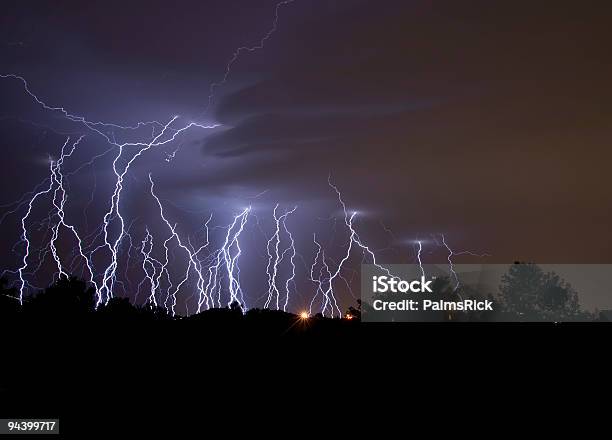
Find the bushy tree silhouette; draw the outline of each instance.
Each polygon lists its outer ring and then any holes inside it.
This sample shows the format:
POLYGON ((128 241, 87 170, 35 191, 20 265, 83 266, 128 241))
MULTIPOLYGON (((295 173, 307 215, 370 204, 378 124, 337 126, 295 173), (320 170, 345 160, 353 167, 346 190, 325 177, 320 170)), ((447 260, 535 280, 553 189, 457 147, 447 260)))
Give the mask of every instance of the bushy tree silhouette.
POLYGON ((132 305, 128 298, 120 298, 116 297, 110 299, 108 303, 103 305, 98 308, 97 313, 102 319, 112 319, 122 321, 136 320, 140 317, 141 313, 139 309, 132 305))
POLYGON ((27 315, 33 315, 50 319, 61 319, 82 317, 93 312, 95 308, 95 289, 89 288, 85 282, 74 277, 60 279, 50 286, 32 297, 28 298, 24 301, 23 310, 27 315))
POLYGON ((510 267, 507 273, 503 275, 500 287, 502 309, 509 316, 519 320, 534 321, 563 321, 592 320, 593 316, 588 312, 581 310, 577 293, 570 284, 561 278, 554 272, 544 272, 538 265, 531 263, 523 263, 517 262, 510 267))
POLYGON ((18 290, 15 288, 8 288, 8 280, 5 278, 0 278, 0 317, 5 319, 9 317, 17 314, 20 310, 20 306, 18 298, 18 290))
POLYGON ((172 319, 172 315, 170 314, 168 310, 160 306, 147 305, 140 308, 140 309, 145 318, 153 321, 170 320, 172 319))
MULTIPOLYGON (((231 332, 237 332, 241 329, 258 327, 271 334, 282 334, 290 327, 291 331, 317 328, 330 325, 321 323, 347 321, 359 322, 364 314, 372 313, 371 305, 357 301, 357 307, 349 306, 344 319, 329 319, 318 313, 308 318, 308 325, 292 326, 300 317, 286 312, 253 309, 243 314, 242 305, 236 301, 226 307, 210 309, 184 319, 170 314, 166 308, 148 305, 134 306, 128 298, 111 298, 109 302, 96 308, 95 291, 85 281, 72 277, 57 280, 54 284, 32 296, 24 299, 23 307, 19 305, 17 288, 9 288, 6 280, 0 278, 0 316, 5 324, 15 319, 40 319, 57 321, 81 319, 96 322, 109 321, 125 323, 133 322, 184 321, 195 323, 200 327, 220 327, 231 328, 231 332)), ((411 321, 487 321, 493 319, 528 321, 575 321, 594 320, 595 316, 581 309, 576 291, 554 272, 544 272, 538 265, 526 263, 515 263, 502 278, 500 288, 501 296, 496 298, 489 294, 485 298, 495 302, 494 312, 468 312, 410 313, 411 321)), ((485 299, 484 294, 464 286, 456 289, 445 276, 434 279, 433 288, 438 294, 437 298, 447 300, 470 299, 485 299)), ((388 310, 382 320, 399 321, 405 314, 388 310)), ((391 300, 390 294, 377 294, 377 299, 391 300)))

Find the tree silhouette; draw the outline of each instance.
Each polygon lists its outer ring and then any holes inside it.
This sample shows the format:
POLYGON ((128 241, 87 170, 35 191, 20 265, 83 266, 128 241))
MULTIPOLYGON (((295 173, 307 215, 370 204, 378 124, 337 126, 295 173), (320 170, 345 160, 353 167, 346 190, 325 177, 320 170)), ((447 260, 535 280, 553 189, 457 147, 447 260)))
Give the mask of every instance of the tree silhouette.
POLYGON ((87 287, 86 282, 73 277, 69 278, 62 278, 44 290, 32 297, 25 300, 23 309, 26 314, 53 319, 72 318, 81 317, 89 314, 93 312, 95 307, 95 289, 87 287))
POLYGON ((128 298, 122 298, 114 297, 109 300, 107 304, 100 306, 97 311, 98 316, 102 319, 111 319, 123 322, 136 320, 142 316, 142 311, 131 304, 128 298))
MULTIPOLYGON (((161 321, 182 321, 215 331, 222 327, 230 329, 226 334, 240 332, 246 329, 263 329, 270 334, 284 334, 290 327, 293 334, 297 331, 320 332, 321 328, 332 329, 338 322, 359 321, 365 316, 370 320, 395 321, 409 320, 414 321, 484 321, 497 320, 501 316, 502 320, 537 321, 573 321, 594 320, 595 316, 581 309, 577 293, 572 286, 554 272, 545 272, 535 264, 516 263, 503 275, 500 287, 501 296, 495 298, 468 286, 456 286, 446 277, 437 277, 432 284, 437 299, 456 301, 463 299, 488 299, 494 302, 494 312, 426 311, 418 310, 407 314, 401 311, 374 312, 371 305, 366 302, 357 301, 357 307, 349 307, 344 319, 329 319, 318 313, 294 326, 299 317, 294 314, 278 311, 252 309, 245 313, 240 303, 236 301, 223 308, 213 308, 188 317, 174 316, 164 307, 150 305, 134 306, 128 298, 113 298, 97 307, 95 292, 85 281, 73 277, 59 279, 52 285, 33 296, 24 298, 23 306, 19 305, 17 289, 8 287, 6 280, 0 279, 0 317, 6 325, 14 320, 42 319, 46 321, 78 320, 95 323, 114 322, 146 324, 161 321)), ((374 298, 384 300, 396 300, 398 296, 387 293, 377 293, 374 298)))
POLYGON ((509 268, 507 273, 503 275, 500 287, 501 297, 501 305, 504 312, 520 320, 566 321, 592 319, 589 313, 581 310, 578 299, 578 295, 571 285, 561 278, 554 272, 544 272, 538 265, 531 263, 516 263, 509 268))
POLYGON ((8 288, 8 280, 5 278, 0 278, 0 317, 5 318, 16 314, 19 312, 20 306, 18 299, 18 292, 16 288, 8 288))

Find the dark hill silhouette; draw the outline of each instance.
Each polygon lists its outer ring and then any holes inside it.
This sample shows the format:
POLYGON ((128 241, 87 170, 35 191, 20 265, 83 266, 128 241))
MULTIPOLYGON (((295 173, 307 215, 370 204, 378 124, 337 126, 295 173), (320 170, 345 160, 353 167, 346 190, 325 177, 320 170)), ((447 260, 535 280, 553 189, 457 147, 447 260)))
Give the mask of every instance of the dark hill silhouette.
MULTIPOLYGON (((126 325, 163 322, 172 323, 174 329, 186 328, 212 332, 223 327, 225 333, 245 333, 237 336, 248 337, 255 334, 308 336, 323 332, 339 332, 354 331, 362 316, 361 302, 357 300, 357 307, 349 307, 343 319, 328 319, 319 314, 304 319, 294 314, 280 311, 252 309, 244 314, 237 301, 226 308, 214 308, 188 317, 172 316, 163 307, 135 306, 126 298, 113 298, 107 303, 96 308, 95 291, 84 281, 73 277, 60 279, 50 286, 31 296, 24 298, 22 307, 17 300, 18 292, 15 288, 9 288, 6 280, 0 278, 0 315, 4 325, 19 325, 24 322, 52 321, 59 324, 78 321, 83 325, 126 325)), ((597 320, 596 316, 581 309, 577 292, 554 272, 546 273, 535 264, 518 262, 510 266, 500 285, 501 296, 494 298, 490 293, 472 291, 462 286, 461 293, 466 298, 490 298, 496 305, 494 314, 473 313, 469 314, 455 314, 449 318, 447 312, 441 312, 438 321, 482 321, 491 320, 532 322, 537 321, 551 322, 588 321, 597 320)), ((450 300, 459 297, 446 278, 442 277, 435 280, 436 292, 442 292, 442 298, 450 300)), ((363 313, 368 313, 371 307, 365 303, 363 313)), ((388 312, 392 319, 394 314, 402 312, 388 312)), ((426 320, 431 320, 429 314, 426 320)))
POLYGON ((69 320, 86 318, 94 312, 95 302, 95 292, 93 288, 88 288, 85 282, 76 278, 62 278, 44 290, 30 298, 26 298, 23 305, 23 314, 38 319, 69 320))
MULTIPOLYGON (((353 319, 330 319, 317 315, 304 319, 294 314, 277 311, 253 309, 243 314, 237 304, 222 309, 213 309, 185 318, 171 317, 162 309, 135 307, 125 298, 115 298, 95 310, 95 293, 82 281, 74 278, 60 281, 24 301, 23 307, 18 307, 17 291, 0 282, 1 330, 4 351, 0 366, 0 390, 17 414, 36 414, 48 416, 83 411, 88 424, 95 426, 98 415, 92 408, 97 402, 107 402, 104 411, 131 414, 133 401, 156 401, 161 418, 166 408, 183 401, 197 408, 201 401, 216 403, 220 395, 232 400, 227 408, 240 407, 245 385, 256 383, 262 384, 262 390, 250 396, 265 402, 270 386, 292 386, 284 390, 285 402, 291 402, 305 393, 321 396, 338 392, 358 396, 357 383, 374 380, 372 387, 381 386, 391 376, 409 371, 410 366, 443 356, 436 364, 448 368, 449 360, 464 359, 471 344, 495 333, 494 328, 470 330, 479 326, 453 325, 451 329, 431 323, 427 325, 387 323, 368 325, 359 323, 360 306, 348 310, 353 319), (395 357, 394 367, 383 373, 363 366, 363 361, 377 367, 379 361, 395 357), (351 373, 358 373, 359 378, 347 379, 351 373)), ((497 332, 488 350, 504 343, 497 332)), ((530 332, 529 339, 538 342, 539 347, 545 344, 530 332)), ((547 311, 551 302, 545 297, 542 303, 547 311)))
POLYGON ((359 311, 352 307, 348 312, 354 320, 326 318, 319 314, 305 319, 295 314, 279 311, 252 309, 243 314, 239 303, 235 302, 224 308, 212 308, 188 317, 172 316, 163 307, 135 306, 126 298, 113 298, 107 303, 96 308, 95 291, 84 281, 73 277, 60 279, 50 286, 29 297, 24 298, 23 306, 19 307, 17 290, 7 288, 6 280, 0 280, 0 303, 4 326, 20 326, 24 324, 52 323, 59 332, 64 324, 77 322, 84 328, 99 328, 104 330, 113 326, 152 326, 169 324, 176 331, 190 331, 209 332, 216 337, 226 335, 230 337, 250 337, 256 334, 272 336, 284 336, 288 335, 307 336, 323 331, 328 332, 332 331, 345 332, 355 331, 358 321, 359 311))
POLYGON ((124 298, 113 298, 108 304, 95 308, 95 292, 84 282, 75 278, 61 280, 26 299, 20 308, 16 292, 4 283, 0 284, 0 332, 6 348, 0 367, 0 389, 11 395, 11 405, 16 405, 19 400, 30 409, 34 404, 55 406, 58 400, 77 403, 95 398, 122 399, 134 395, 145 396, 152 392, 171 394, 178 389, 189 390, 195 395, 208 393, 211 386, 236 384, 248 374, 271 381, 279 380, 279 375, 295 373, 297 364, 313 372, 320 368, 311 354, 326 352, 326 347, 338 354, 340 347, 351 347, 351 353, 357 353, 360 330, 357 320, 312 317, 305 319, 291 313, 254 309, 243 314, 237 303, 225 308, 212 309, 187 317, 172 317, 162 308, 136 307, 124 298), (273 361, 281 353, 284 358, 273 361))

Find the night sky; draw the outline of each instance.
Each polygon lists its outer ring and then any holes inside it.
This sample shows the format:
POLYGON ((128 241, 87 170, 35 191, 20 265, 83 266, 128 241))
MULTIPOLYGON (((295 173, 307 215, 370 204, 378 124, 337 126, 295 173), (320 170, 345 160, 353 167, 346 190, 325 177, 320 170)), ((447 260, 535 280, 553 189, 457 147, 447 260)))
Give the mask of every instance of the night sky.
MULTIPOLYGON (((340 190, 349 210, 358 210, 355 227, 384 263, 414 262, 414 240, 425 242, 425 256, 432 262, 444 262, 447 254, 431 238, 442 232, 453 249, 487 253, 490 257, 463 257, 456 261, 474 262, 611 263, 609 229, 612 219, 612 186, 609 179, 612 87, 610 14, 596 2, 450 1, 368 1, 298 0, 280 7, 277 29, 259 50, 242 52, 208 105, 211 84, 223 79, 228 63, 239 46, 256 46, 272 27, 277 1, 204 1, 43 2, 23 1, 4 6, 0 21, 0 73, 22 75, 38 98, 88 119, 125 125, 180 116, 180 121, 222 125, 213 129, 193 129, 168 144, 147 152, 135 163, 126 180, 122 210, 132 223, 135 247, 143 240, 145 223, 153 231, 164 231, 149 191, 148 172, 155 178, 156 190, 180 235, 201 240, 203 223, 214 212, 212 225, 227 225, 233 216, 250 204, 254 212, 244 237, 242 271, 253 304, 260 304, 264 289, 256 279, 265 268, 265 243, 272 230, 272 209, 299 208, 287 223, 295 233, 300 271, 311 264, 315 250, 311 235, 316 232, 329 249, 330 259, 340 255, 347 239, 336 194, 328 184, 328 174, 340 190)), ((66 167, 67 172, 109 149, 102 138, 55 112, 41 110, 15 78, 0 79, 0 132, 4 170, 0 177, 3 212, 49 175, 49 155, 56 160, 67 136, 87 135, 66 167)), ((70 177, 66 216, 86 235, 95 231, 107 209, 113 185, 112 160, 116 152, 112 151, 70 177)), ((2 221, 3 266, 14 270, 24 253, 19 241, 22 207, 2 221)), ((293 308, 301 308, 308 300, 307 283, 302 274, 293 308)), ((130 134, 117 130, 114 135, 126 140, 145 135, 147 128, 130 134)), ((44 220, 49 203, 35 210, 32 222, 44 220)), ((65 238, 59 249, 69 255, 70 240, 65 238)), ((357 269, 362 255, 355 255, 350 264, 357 269)), ((352 302, 344 291, 343 304, 352 302)))

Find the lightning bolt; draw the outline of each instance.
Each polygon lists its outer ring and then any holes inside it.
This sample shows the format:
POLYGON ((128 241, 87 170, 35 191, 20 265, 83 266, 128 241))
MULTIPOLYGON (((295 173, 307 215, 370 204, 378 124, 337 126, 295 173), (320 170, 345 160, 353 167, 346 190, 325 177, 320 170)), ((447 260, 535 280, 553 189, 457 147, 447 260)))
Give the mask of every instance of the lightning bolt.
MULTIPOLYGON (((69 153, 64 154, 67 143, 63 147, 60 159, 50 164, 50 177, 35 187, 32 193, 19 200, 15 209, 3 214, 0 223, 10 214, 16 212, 27 204, 26 214, 21 218, 22 233, 21 240, 25 245, 25 252, 22 259, 22 264, 17 271, 21 284, 19 298, 21 304, 27 284, 25 278, 31 246, 27 224, 35 203, 40 198, 53 192, 53 202, 59 221, 52 227, 49 248, 57 267, 59 277, 67 276, 56 246, 61 228, 68 228, 78 240, 78 253, 84 260, 97 294, 96 307, 113 297, 114 286, 118 283, 117 275, 120 247, 124 239, 129 238, 128 263, 132 244, 131 236, 126 232, 126 221, 121 212, 121 199, 127 174, 134 161, 149 149, 171 143, 182 133, 194 127, 206 129, 217 128, 220 124, 207 125, 191 122, 175 128, 176 115, 164 124, 158 121, 142 121, 131 125, 111 122, 89 120, 85 116, 72 112, 63 106, 50 104, 34 93, 28 82, 23 76, 13 73, 4 73, 0 78, 18 81, 27 95, 44 110, 60 114, 67 120, 81 125, 94 134, 100 136, 112 147, 82 166, 90 165, 116 148, 117 152, 112 164, 112 169, 116 179, 108 210, 103 217, 102 226, 96 229, 92 242, 103 236, 103 244, 96 247, 86 256, 86 248, 75 227, 65 222, 64 208, 67 197, 61 168, 65 158, 69 157, 80 140, 75 144, 69 153), (117 142, 115 130, 135 132, 145 128, 150 128, 151 141, 129 142, 117 142), (104 250, 110 254, 110 261, 103 270, 101 283, 97 285, 91 261, 94 255, 104 250), (111 227, 119 227, 115 237, 111 238, 111 227), (137 151, 127 156, 126 151, 133 149, 137 151)), ((203 303, 210 305, 204 286, 201 261, 196 258, 201 249, 193 252, 181 241, 173 226, 163 217, 163 209, 157 198, 162 216, 172 235, 164 241, 165 257, 164 264, 152 258, 153 237, 148 229, 142 248, 148 246, 149 252, 143 250, 145 272, 154 269, 157 263, 162 265, 153 284, 151 300, 155 300, 155 291, 159 286, 162 275, 166 275, 170 286, 168 292, 173 288, 168 271, 168 245, 171 240, 177 240, 179 247, 188 253, 190 263, 187 268, 186 277, 178 283, 174 292, 168 295, 173 307, 176 303, 176 292, 186 281, 192 270, 198 275, 199 309, 203 303)), ((244 303, 243 293, 239 283, 239 270, 237 263, 241 251, 238 239, 250 210, 246 210, 233 220, 240 221, 238 230, 233 230, 235 224, 230 225, 224 246, 217 255, 219 263, 223 257, 229 279, 230 301, 239 299, 244 303)), ((272 26, 256 45, 237 48, 226 65, 221 81, 210 84, 208 106, 212 103, 215 89, 227 82, 233 65, 244 52, 254 52, 263 48, 278 26, 280 8, 295 0, 286 0, 276 4, 272 26)), ((43 263, 46 251, 39 255, 39 268, 43 263)), ((175 155, 177 150, 165 157, 169 163, 175 155)), ((151 191, 154 196, 152 183, 151 191)))
MULTIPOLYGON (((222 236, 211 241, 209 225, 213 217, 212 213, 205 222, 205 241, 199 245, 192 244, 191 237, 179 234, 177 222, 170 219, 158 195, 152 173, 148 172, 149 192, 145 197, 155 202, 157 218, 147 218, 142 241, 135 231, 142 231, 142 221, 126 217, 124 204, 127 182, 136 176, 130 171, 138 160, 153 150, 162 149, 169 164, 182 146, 168 150, 189 131, 210 130, 221 126, 185 120, 176 115, 159 120, 143 121, 130 124, 92 120, 60 105, 51 104, 37 95, 24 77, 14 73, 0 74, 0 78, 17 82, 29 98, 41 109, 77 125, 78 131, 69 135, 62 147, 57 160, 49 159, 48 176, 28 193, 6 207, 10 209, 0 217, 0 224, 10 215, 24 212, 20 219, 20 236, 14 248, 15 252, 23 245, 24 251, 17 269, 4 272, 15 274, 18 279, 20 304, 37 279, 39 270, 51 263, 54 271, 53 278, 65 278, 80 270, 95 290, 97 307, 107 303, 116 295, 131 290, 130 271, 144 274, 137 285, 136 299, 144 288, 147 292, 146 303, 153 307, 162 307, 175 317, 178 296, 190 286, 196 286, 184 304, 188 314, 192 308, 189 300, 197 301, 196 312, 215 307, 225 307, 237 302, 243 312, 248 310, 245 290, 241 284, 239 262, 243 252, 240 240, 251 214, 251 206, 233 212, 229 224, 214 227, 224 231, 222 236), (83 211, 86 232, 80 234, 73 219, 68 219, 66 213, 70 192, 69 178, 105 157, 111 162, 112 182, 109 187, 110 198, 105 201, 102 218, 90 228, 88 208, 94 203, 98 183, 95 179, 91 195, 83 211), (75 161, 73 154, 84 140, 99 139, 105 144, 102 151, 67 171, 64 163, 75 161), (43 199, 52 202, 47 217, 35 222, 33 211, 43 199), (59 244, 67 236, 76 243, 67 255, 60 255, 59 244), (37 230, 42 232, 42 245, 37 248, 32 237, 37 230), (154 226, 160 224, 163 230, 160 234, 154 226)), ((329 175, 328 183, 335 193, 343 212, 343 222, 338 219, 338 227, 345 229, 348 239, 338 258, 336 249, 326 249, 314 233, 315 256, 310 267, 302 257, 307 277, 315 287, 309 307, 309 315, 318 310, 325 316, 342 317, 337 291, 338 283, 346 285, 352 295, 351 282, 356 272, 349 267, 351 256, 360 253, 362 262, 369 261, 391 277, 389 270, 379 263, 375 251, 364 243, 356 228, 358 213, 349 211, 340 191, 329 175)), ((297 290, 296 239, 287 222, 297 210, 297 206, 279 215, 277 203, 272 212, 274 231, 266 242, 267 263, 266 272, 268 288, 264 307, 287 311, 297 290)), ((286 0, 276 3, 271 28, 254 44, 236 48, 226 64, 221 78, 209 86, 206 110, 212 105, 218 89, 227 83, 236 64, 242 55, 262 50, 278 28, 281 9, 296 0, 286 0)), ((462 253, 453 252, 441 234, 441 243, 448 251, 448 263, 458 289, 459 283, 452 258, 462 253)), ((417 256, 423 276, 422 244, 419 240, 417 256)), ((249 199, 256 199, 267 193, 267 189, 249 199)), ((334 216, 334 234, 337 220, 334 216)))
POLYGON ((204 301, 209 305, 209 299, 202 287, 204 283, 204 277, 202 273, 201 266, 198 256, 209 245, 208 234, 208 224, 212 218, 212 215, 205 224, 207 232, 207 238, 206 243, 200 246, 196 251, 192 251, 188 246, 186 246, 176 231, 176 225, 172 225, 165 215, 162 203, 154 191, 155 185, 151 173, 149 173, 150 193, 155 200, 159 209, 160 217, 170 231, 170 237, 163 243, 166 250, 166 262, 161 266, 164 270, 167 265, 167 254, 168 250, 167 246, 169 241, 174 239, 179 247, 187 254, 188 259, 188 263, 185 276, 178 284, 170 296, 172 299, 171 314, 175 316, 176 294, 182 286, 188 279, 192 269, 198 278, 197 284, 200 295, 200 304, 204 301))
POLYGON ((268 31, 260 40, 256 45, 250 46, 243 46, 236 49, 226 65, 224 74, 221 80, 211 84, 209 90, 208 103, 206 109, 208 109, 212 103, 216 89, 226 84, 230 75, 232 67, 237 61, 242 53, 248 52, 250 53, 258 51, 263 49, 266 42, 277 30, 279 19, 279 12, 282 7, 294 2, 296 0, 285 0, 276 4, 274 17, 271 28, 268 31))
POLYGON ((286 225, 286 218, 297 210, 297 206, 281 215, 277 216, 278 203, 273 209, 273 216, 275 224, 275 231, 271 238, 268 240, 266 248, 269 257, 266 272, 268 276, 268 287, 269 285, 268 296, 263 308, 268 308, 271 302, 275 299, 276 310, 280 310, 280 291, 277 284, 277 280, 279 272, 279 266, 282 262, 287 252, 291 252, 290 262, 292 269, 291 275, 286 281, 286 289, 285 302, 282 309, 286 311, 290 293, 289 286, 295 277, 295 267, 294 260, 296 253, 294 240, 286 225), (281 232, 281 224, 289 239, 290 243, 286 249, 281 253, 279 251, 281 240, 280 234, 281 232))
POLYGON ((328 185, 335 191, 339 203, 342 208, 345 225, 349 233, 348 245, 341 260, 336 265, 335 271, 331 269, 325 256, 325 252, 317 241, 316 236, 313 236, 314 242, 317 247, 317 252, 312 266, 310 270, 310 278, 317 286, 315 294, 311 302, 309 311, 312 315, 314 301, 320 292, 323 297, 323 302, 321 312, 324 317, 329 306, 332 318, 336 312, 339 318, 344 316, 337 303, 336 296, 334 292, 334 282, 339 278, 347 282, 342 276, 342 272, 346 263, 350 257, 354 246, 361 250, 363 259, 367 255, 375 266, 388 275, 394 277, 387 268, 378 263, 375 253, 362 241, 353 224, 357 212, 355 211, 349 214, 341 193, 337 186, 331 181, 331 173, 328 177, 328 185), (319 271, 319 277, 315 279, 314 274, 315 268, 320 255, 321 259, 321 267, 319 271))
POLYGON ((416 241, 416 242, 418 246, 417 253, 417 260, 423 277, 425 277, 425 273, 422 260, 421 254, 423 249, 422 242, 419 240, 416 241))
POLYGON ((454 256, 464 255, 468 255, 482 258, 491 256, 488 253, 478 254, 471 251, 463 251, 455 252, 447 243, 445 235, 442 233, 439 234, 440 241, 434 236, 435 241, 438 246, 443 246, 448 252, 447 258, 449 270, 455 282, 453 292, 458 292, 460 285, 460 281, 458 275, 455 270, 453 259, 454 256))
POLYGON ((208 273, 209 271, 208 280, 198 303, 198 313, 200 312, 205 300, 209 308, 208 299, 209 297, 214 305, 214 299, 213 294, 217 292, 217 306, 221 308, 221 288, 220 271, 224 266, 227 272, 230 298, 227 304, 228 306, 235 302, 239 302, 242 310, 246 311, 246 305, 244 301, 244 297, 243 290, 240 284, 239 274, 240 270, 237 264, 238 259, 242 252, 239 243, 239 238, 247 221, 251 207, 249 206, 233 218, 233 222, 228 226, 224 241, 220 249, 214 253, 213 263, 209 266, 208 273))
POLYGON ((151 257, 151 253, 153 249, 153 237, 150 233, 148 227, 146 227, 146 234, 145 238, 142 242, 141 248, 141 252, 143 256, 143 262, 142 267, 145 274, 145 278, 149 280, 150 286, 150 294, 148 298, 149 303, 154 304, 152 305, 157 306, 157 303, 155 295, 155 283, 154 279, 156 271, 156 267, 154 263, 158 261, 151 257), (147 249, 147 245, 149 245, 148 251, 147 249), (150 267, 151 273, 149 270, 150 267))
POLYGON ((20 280, 19 299, 20 304, 23 304, 24 291, 26 287, 27 283, 24 277, 24 272, 28 266, 28 260, 31 245, 28 236, 27 221, 32 211, 34 204, 38 198, 44 195, 49 194, 53 191, 52 203, 56 210, 58 221, 52 229, 52 235, 50 243, 50 249, 57 266, 59 277, 68 277, 68 275, 63 269, 61 261, 55 244, 59 236, 60 226, 70 231, 76 240, 79 254, 84 260, 90 276, 90 282, 96 286, 93 269, 88 258, 84 253, 83 242, 74 226, 66 222, 64 210, 67 198, 62 171, 62 167, 66 158, 70 157, 85 136, 80 136, 77 141, 73 143, 68 151, 65 150, 70 141, 69 137, 62 147, 60 158, 56 161, 50 160, 50 172, 49 185, 46 189, 35 192, 28 203, 28 208, 21 220, 22 232, 22 240, 25 244, 25 252, 22 261, 22 266, 19 267, 18 274, 20 280))

